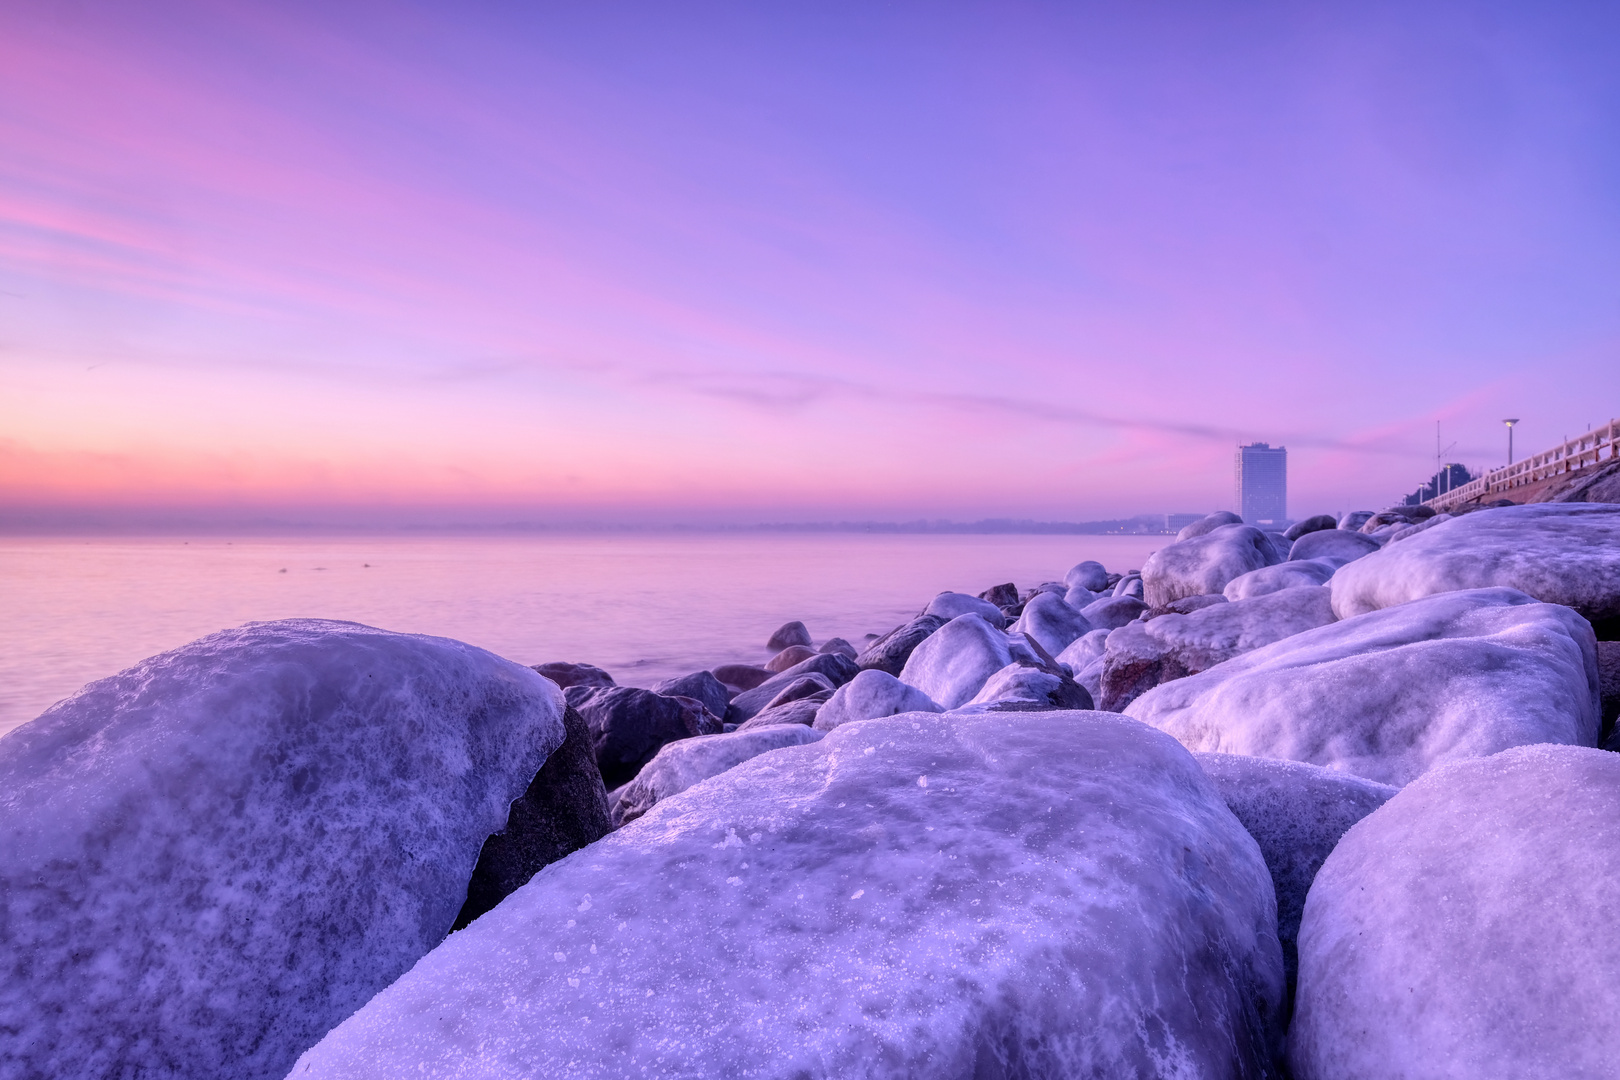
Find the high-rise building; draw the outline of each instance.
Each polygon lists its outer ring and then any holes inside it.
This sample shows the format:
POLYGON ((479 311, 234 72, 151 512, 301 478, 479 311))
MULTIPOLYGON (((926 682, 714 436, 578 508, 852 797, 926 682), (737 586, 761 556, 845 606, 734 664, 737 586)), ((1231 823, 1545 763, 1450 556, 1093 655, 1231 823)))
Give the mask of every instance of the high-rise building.
POLYGON ((1240 513, 1246 524, 1282 528, 1286 523, 1286 447, 1273 448, 1261 441, 1237 448, 1235 462, 1236 497, 1240 513))

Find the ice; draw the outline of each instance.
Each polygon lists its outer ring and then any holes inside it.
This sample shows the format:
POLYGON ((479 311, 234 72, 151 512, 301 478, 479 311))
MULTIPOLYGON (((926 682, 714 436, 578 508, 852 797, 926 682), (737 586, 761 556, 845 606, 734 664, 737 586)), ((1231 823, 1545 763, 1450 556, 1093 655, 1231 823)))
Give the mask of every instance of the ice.
POLYGON ((1620 756, 1599 750, 1554 746, 1530 746, 1435 770, 1415 782, 1350 830, 1319 871, 1307 901, 1300 933, 1298 999, 1289 1052, 1295 1080, 1362 1080, 1369 1077, 1453 1077, 1471 1080, 1610 1080, 1620 1061, 1620 1031, 1613 1020, 1620 1007, 1620 939, 1613 927, 1614 901, 1620 886, 1620 756))
POLYGON ((837 690, 818 713, 815 719, 815 728, 828 731, 847 722, 890 716, 902 712, 940 712, 943 708, 921 691, 880 670, 869 670, 860 672, 853 680, 837 690))
POLYGON ((948 621, 968 613, 978 614, 991 625, 999 629, 1005 627, 1005 617, 999 608, 987 601, 971 595, 947 591, 937 595, 926 607, 923 614, 935 616, 948 621))
POLYGON ((752 730, 701 736, 667 744, 618 795, 614 810, 615 824, 622 825, 641 816, 655 804, 761 754, 784 747, 802 745, 819 740, 824 734, 803 725, 789 723, 752 730))
POLYGON ((1035 639, 1051 654, 1061 653, 1073 640, 1094 629, 1075 608, 1069 605, 1064 598, 1053 593, 1039 593, 1028 601, 1011 630, 1035 639))
POLYGON ((1291 547, 1288 563, 1323 562, 1336 566, 1342 566, 1379 551, 1381 547, 1378 541, 1368 536, 1342 529, 1316 531, 1300 537, 1291 547))
POLYGON ((1201 535, 1178 541, 1156 551, 1144 563, 1142 574, 1145 603, 1150 607, 1160 607, 1186 596, 1221 593, 1232 579, 1256 569, 1282 562, 1287 553, 1278 551, 1272 539, 1256 528, 1239 524, 1225 524, 1201 535))
POLYGON ((1225 598, 1232 601, 1248 599, 1291 588, 1321 586, 1333 575, 1337 564, 1328 559, 1292 560, 1251 571, 1229 581, 1223 590, 1225 598))
POLYGON ((1124 712, 1176 735, 1190 749, 1306 761, 1399 787, 1438 763, 1492 754, 1516 745, 1545 742, 1593 745, 1600 731, 1594 635, 1588 623, 1566 607, 1539 603, 1512 589, 1486 589, 1442 594, 1307 631, 1227 661, 1203 673, 1160 685, 1137 698, 1124 712))
POLYGON ((960 709, 1001 710, 1056 709, 1091 710, 1094 703, 1089 693, 1066 674, 1013 663, 991 675, 982 688, 960 709))
POLYGON ((1063 584, 1066 589, 1078 588, 1093 592, 1100 592, 1108 587, 1108 573, 1101 563, 1089 559, 1074 566, 1065 574, 1063 584))
POLYGON ((562 693, 536 672, 459 642, 316 620, 292 620, 225 630, 88 686, 0 740, 0 1060, 8 1077, 282 1077, 301 1052, 440 942, 456 918, 483 841, 506 824, 508 811, 564 736, 562 693))
POLYGON ((913 651, 899 677, 901 681, 916 688, 945 708, 954 708, 969 701, 991 676, 1014 660, 1008 635, 976 614, 969 613, 957 617, 921 642, 913 651))
POLYGON ((1270 880, 1258 850, 1192 759, 1169 738, 1117 715, 1047 712, 958 717, 915 713, 842 725, 817 744, 766 753, 661 803, 640 820, 545 870, 488 916, 453 937, 301 1059, 298 1080, 373 1077, 687 1077, 1266 1076, 1284 986, 1270 880))
POLYGON ((1466 514, 1387 545, 1383 550, 1342 568, 1331 581, 1335 609, 1343 618, 1438 593, 1491 586, 1509 586, 1546 602, 1568 605, 1593 622, 1620 619, 1620 506, 1571 503, 1500 507, 1466 514))

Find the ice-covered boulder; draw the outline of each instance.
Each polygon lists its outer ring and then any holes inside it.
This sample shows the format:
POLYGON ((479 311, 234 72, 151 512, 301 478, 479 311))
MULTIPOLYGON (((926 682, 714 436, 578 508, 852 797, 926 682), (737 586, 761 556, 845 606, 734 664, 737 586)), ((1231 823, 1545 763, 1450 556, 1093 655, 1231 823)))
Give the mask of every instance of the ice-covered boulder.
POLYGON ((1232 811, 1257 842, 1271 874, 1278 904, 1278 926, 1291 998, 1297 972, 1297 938, 1304 905, 1316 873, 1347 830, 1394 795, 1400 789, 1305 763, 1235 755, 1199 753, 1195 756, 1232 811))
POLYGON ((912 653, 899 677, 902 682, 914 687, 945 708, 950 709, 966 703, 981 689, 990 676, 1014 661, 1011 645, 1006 634, 975 614, 965 614, 954 619, 921 643, 912 653))
POLYGON ((857 658, 857 666, 863 670, 879 670, 898 677, 912 651, 923 640, 945 624, 946 620, 930 615, 921 615, 884 635, 866 647, 857 658))
POLYGON ((1229 602, 1223 594, 1200 594, 1180 598, 1162 606, 1149 609, 1142 617, 1145 622, 1169 614, 1190 614, 1203 608, 1229 602))
POLYGON ((808 646, 798 645, 792 645, 782 650, 770 658, 764 665, 765 669, 773 673, 780 673, 800 663, 817 655, 818 651, 808 646))
POLYGON ((723 720, 706 709, 699 700, 685 697, 668 697, 642 688, 576 686, 564 691, 569 705, 576 709, 590 727, 598 765, 607 787, 617 787, 631 778, 667 743, 677 739, 720 732, 723 720))
POLYGON ((1401 527, 1390 533, 1386 543, 1393 543, 1410 537, 1452 519, 1452 514, 1436 514, 1426 519, 1401 527))
POLYGON ((1290 562, 1329 562, 1341 566, 1382 549, 1377 540, 1359 533, 1339 529, 1318 531, 1307 534, 1294 543, 1289 556, 1290 562))
POLYGON ((1262 1076, 1271 1072, 1283 983, 1271 883, 1258 849, 1190 756, 1171 740, 1130 721, 1102 714, 1049 712, 952 717, 921 713, 843 725, 818 743, 766 753, 660 803, 639 820, 546 871, 484 919, 453 937, 301 1059, 298 1080, 428 1075, 781 1077, 1262 1076))
POLYGON ((1068 675, 1014 663, 993 674, 975 696, 962 706, 961 710, 1006 711, 1030 711, 1047 709, 1088 710, 1093 709, 1093 700, 1088 692, 1068 675))
POLYGON ((1057 655, 1056 659, 1072 672, 1077 672, 1095 660, 1101 658, 1105 652, 1107 639, 1112 631, 1098 628, 1077 639, 1057 655))
POLYGON ((1596 750, 1561 746, 1529 746, 1432 771, 1350 829, 1316 875, 1300 928, 1298 996, 1288 1055, 1296 1080, 1361 1080, 1368 1077, 1465 1077, 1471 1080, 1598 1080, 1615 1076, 1620 1044, 1614 1017, 1620 1009, 1620 937, 1614 933, 1612 912, 1620 880, 1620 756, 1596 750))
POLYGON ((655 804, 761 754, 784 747, 802 745, 819 740, 824 733, 801 724, 779 724, 758 729, 701 736, 669 744, 620 791, 613 812, 614 825, 621 826, 642 816, 655 804))
POLYGON ((1248 599, 1288 589, 1323 585, 1334 573, 1337 565, 1327 560, 1291 560, 1252 571, 1235 578, 1226 585, 1223 594, 1228 601, 1248 599))
POLYGON ((1228 582, 1244 573, 1283 561, 1269 537, 1259 529, 1239 524, 1227 524, 1187 540, 1179 540, 1153 553, 1143 565, 1144 600, 1151 607, 1158 607, 1185 596, 1204 594, 1220 594, 1228 582))
POLYGON ((1063 583, 1066 588, 1082 588, 1094 593, 1102 591, 1108 587, 1108 574, 1104 566, 1099 562, 1088 560, 1075 565, 1065 574, 1063 583))
POLYGON ((1205 535, 1219 528, 1230 525, 1243 525, 1242 517, 1229 511, 1218 511, 1190 523, 1182 528, 1177 535, 1177 541, 1182 541, 1205 535))
POLYGON ((615 686, 614 680, 608 672, 591 664, 557 661, 533 665, 533 670, 554 682, 560 687, 564 689, 574 686, 615 686))
POLYGON ((1063 591, 1062 598, 1067 604, 1076 610, 1081 610, 1105 596, 1111 595, 1111 591, 1101 593, 1092 591, 1079 586, 1072 586, 1063 591))
POLYGON ((0 739, 0 1071, 8 1077, 283 1077, 298 1054, 441 942, 467 897, 467 884, 485 839, 507 825, 508 810, 565 737, 562 692, 534 671, 459 642, 318 620, 292 620, 225 630, 91 684, 0 739))
POLYGON ((1309 630, 1229 660, 1202 673, 1157 686, 1128 705, 1125 713, 1172 733, 1191 749, 1306 761, 1400 787, 1441 763, 1492 754, 1516 745, 1545 742, 1593 746, 1599 733, 1595 643, 1590 626, 1569 608, 1539 603, 1511 589, 1487 589, 1442 594, 1309 630))
POLYGON ((1135 620, 1148 610, 1148 606, 1139 598, 1126 596, 1100 599, 1081 610, 1081 614, 1093 628, 1111 630, 1135 620))
POLYGON ((1048 653, 1056 655, 1077 638, 1093 629, 1079 612, 1054 593, 1039 593, 1029 601, 1011 630, 1036 639, 1048 653))
POLYGON ((817 714, 813 725, 818 729, 829 731, 845 723, 889 716, 904 712, 941 712, 943 708, 921 691, 880 670, 865 670, 836 691, 817 714))
POLYGON ((550 754, 524 793, 510 804, 504 828, 486 838, 467 886, 466 898, 452 928, 457 930, 489 910, 529 880, 537 870, 603 837, 613 826, 607 797, 596 761, 590 728, 575 709, 564 707, 565 741, 550 754))
POLYGON ((1306 534, 1318 531, 1328 530, 1337 528, 1337 520, 1330 515, 1317 515, 1295 523, 1287 528, 1283 534, 1289 541, 1297 541, 1306 534))
POLYGON ((804 677, 813 674, 823 676, 833 689, 850 680, 859 670, 855 662, 839 653, 819 654, 772 677, 754 688, 738 695, 731 701, 725 719, 734 723, 742 723, 773 703, 780 704, 777 699, 782 692, 804 677))
POLYGON ((1132 598, 1140 601, 1144 599, 1144 587, 1141 573, 1132 573, 1124 576, 1116 584, 1111 594, 1115 598, 1132 598))
POLYGON ((1342 530, 1353 531, 1359 530, 1363 524, 1374 516, 1374 512, 1365 510, 1349 511, 1339 519, 1338 528, 1342 530))
POLYGON ((1130 624, 1111 633, 1107 638, 1097 707, 1110 712, 1120 711, 1142 694, 1156 686, 1202 672, 1232 658, 1334 621, 1329 592, 1323 587, 1269 593, 1249 599, 1208 605, 1188 614, 1172 614, 1130 624))
POLYGON ((724 717, 730 696, 723 682, 710 672, 700 671, 656 683, 650 688, 653 692, 666 696, 691 698, 700 702, 714 715, 724 717))
POLYGON ((766 647, 775 653, 793 646, 810 646, 813 640, 804 622, 795 620, 782 625, 768 639, 766 647))
POLYGON ((1495 586, 1511 587, 1543 601, 1571 607, 1596 624, 1620 619, 1620 506, 1570 503, 1524 505, 1483 510, 1457 517, 1405 539, 1338 571, 1331 584, 1336 611, 1343 617, 1389 607, 1436 593, 1495 586))
POLYGON ((923 613, 941 618, 947 622, 963 614, 972 613, 981 616, 993 627, 1000 628, 1005 626, 1005 617, 997 606, 977 597, 955 592, 947 591, 939 594, 928 604, 923 613))

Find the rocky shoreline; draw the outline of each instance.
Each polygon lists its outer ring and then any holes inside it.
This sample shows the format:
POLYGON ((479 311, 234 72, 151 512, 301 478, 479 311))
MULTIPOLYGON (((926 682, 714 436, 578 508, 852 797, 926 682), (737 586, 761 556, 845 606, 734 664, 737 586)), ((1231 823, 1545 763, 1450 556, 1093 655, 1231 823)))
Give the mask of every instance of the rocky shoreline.
POLYGON ((856 642, 817 639, 796 620, 771 635, 764 664, 726 663, 639 689, 586 662, 521 665, 458 642, 314 619, 259 623, 213 635, 89 686, 1 739, 0 1076, 306 1077, 739 1076, 1243 1076, 1330 1080, 1372 1076, 1611 1076, 1620 1046, 1606 1019, 1620 1002, 1620 954, 1604 919, 1620 861, 1620 504, 1552 502, 1438 515, 1420 506, 1311 519, 1271 534, 1220 513, 1196 521, 1134 571, 1081 562, 1056 581, 939 594, 906 623, 856 642))

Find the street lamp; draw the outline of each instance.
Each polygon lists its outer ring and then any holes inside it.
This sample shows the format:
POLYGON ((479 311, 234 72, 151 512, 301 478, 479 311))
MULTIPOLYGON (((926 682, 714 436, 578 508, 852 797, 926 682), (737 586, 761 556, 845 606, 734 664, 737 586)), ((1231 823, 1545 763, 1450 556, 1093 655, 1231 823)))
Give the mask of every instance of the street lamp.
POLYGON ((1502 420, 1508 430, 1508 465, 1513 464, 1513 426, 1520 421, 1518 418, 1502 420))

